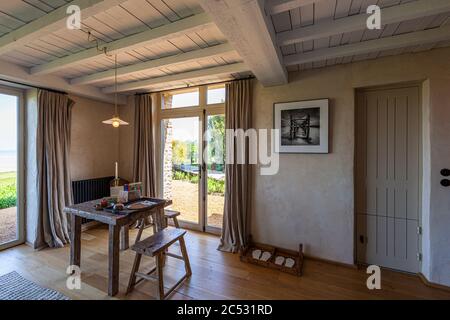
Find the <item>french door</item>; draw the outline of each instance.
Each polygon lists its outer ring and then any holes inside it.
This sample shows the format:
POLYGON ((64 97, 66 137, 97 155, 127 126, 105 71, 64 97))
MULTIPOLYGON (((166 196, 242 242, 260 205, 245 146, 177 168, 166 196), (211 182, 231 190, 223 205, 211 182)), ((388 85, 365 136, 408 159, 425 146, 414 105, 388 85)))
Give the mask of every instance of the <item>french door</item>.
POLYGON ((2 120, 2 124, 0 130, 0 250, 19 244, 24 242, 24 214, 23 197, 24 191, 23 174, 24 162, 23 149, 24 125, 22 92, 7 88, 0 87, 0 116, 2 120))
POLYGON ((179 220, 181 227, 213 233, 220 233, 222 226, 225 189, 225 121, 223 100, 217 100, 225 92, 221 87, 200 87, 180 92, 168 93, 165 97, 170 100, 169 108, 163 109, 160 116, 161 132, 161 181, 163 197, 173 199, 171 209, 181 212, 179 220))

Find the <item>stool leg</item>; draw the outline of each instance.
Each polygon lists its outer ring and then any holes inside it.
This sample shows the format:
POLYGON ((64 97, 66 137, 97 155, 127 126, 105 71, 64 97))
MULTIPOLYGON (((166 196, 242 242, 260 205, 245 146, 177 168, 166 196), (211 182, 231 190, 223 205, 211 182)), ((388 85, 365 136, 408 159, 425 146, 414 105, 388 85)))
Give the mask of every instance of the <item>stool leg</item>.
POLYGON ((141 219, 140 223, 139 224, 139 228, 135 241, 135 243, 139 242, 141 238, 143 231, 145 227, 145 219, 141 219))
POLYGON ((187 253, 187 249, 186 249, 184 237, 181 237, 179 240, 181 252, 184 260, 186 273, 186 274, 189 278, 192 274, 191 268, 188 255, 187 253))
POLYGON ((174 218, 173 216, 173 221, 176 228, 180 228, 178 220, 176 216, 174 218))
POLYGON ((142 255, 138 253, 136 253, 136 254, 132 269, 128 286, 127 290, 127 294, 131 292, 134 288, 136 280, 136 272, 138 272, 142 255))
POLYGON ((157 269, 158 283, 158 295, 160 300, 163 300, 164 298, 164 288, 163 269, 163 254, 161 253, 157 255, 156 260, 157 269))

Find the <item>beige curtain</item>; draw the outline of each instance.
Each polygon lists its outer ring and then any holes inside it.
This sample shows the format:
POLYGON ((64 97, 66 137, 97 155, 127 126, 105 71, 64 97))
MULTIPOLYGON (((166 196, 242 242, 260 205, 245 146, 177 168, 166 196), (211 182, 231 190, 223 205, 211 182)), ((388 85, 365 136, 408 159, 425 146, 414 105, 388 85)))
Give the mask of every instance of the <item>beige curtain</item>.
MULTIPOLYGON (((218 250, 229 252, 238 252, 246 244, 249 233, 250 220, 251 188, 251 169, 248 163, 248 143, 245 147, 245 164, 237 164, 237 157, 238 153, 236 143, 227 143, 227 153, 231 152, 229 148, 234 148, 234 164, 226 164, 226 184, 222 236, 218 250)), ((225 119, 225 129, 240 129, 246 130, 251 128, 252 110, 252 95, 251 80, 240 80, 226 84, 225 119)))
POLYGON ((51 247, 62 247, 69 242, 68 216, 63 212, 64 207, 73 203, 71 183, 70 166, 71 114, 73 103, 66 94, 57 93, 45 90, 38 90, 38 124, 36 141, 37 145, 37 156, 38 166, 37 170, 38 210, 37 234, 35 244, 35 248, 46 244, 51 247))
POLYGON ((142 182, 143 190, 143 195, 150 197, 156 197, 155 160, 153 130, 152 107, 152 99, 150 94, 144 94, 135 96, 135 116, 134 139, 134 154, 133 177, 134 181, 138 181, 142 182))

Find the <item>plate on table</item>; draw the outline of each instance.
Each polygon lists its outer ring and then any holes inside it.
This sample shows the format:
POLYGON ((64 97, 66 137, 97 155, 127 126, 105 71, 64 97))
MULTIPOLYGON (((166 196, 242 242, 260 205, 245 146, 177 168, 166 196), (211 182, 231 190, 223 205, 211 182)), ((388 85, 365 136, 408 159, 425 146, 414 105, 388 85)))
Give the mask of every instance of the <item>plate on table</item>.
POLYGON ((127 209, 132 210, 140 210, 151 207, 157 204, 158 203, 154 202, 148 200, 144 200, 144 201, 133 202, 133 203, 126 206, 127 209))

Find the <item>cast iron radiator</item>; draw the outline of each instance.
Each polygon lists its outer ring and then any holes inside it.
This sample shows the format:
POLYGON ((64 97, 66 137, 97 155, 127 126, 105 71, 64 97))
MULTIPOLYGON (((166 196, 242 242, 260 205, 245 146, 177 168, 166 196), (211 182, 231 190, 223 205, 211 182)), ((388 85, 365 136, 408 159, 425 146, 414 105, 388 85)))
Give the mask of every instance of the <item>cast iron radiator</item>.
MULTIPOLYGON (((88 201, 99 199, 110 195, 110 182, 115 178, 112 176, 110 177, 106 177, 91 179, 84 180, 72 181, 72 188, 74 204, 76 204, 88 201)), ((83 223, 89 222, 89 219, 83 219, 82 222, 83 223)))

